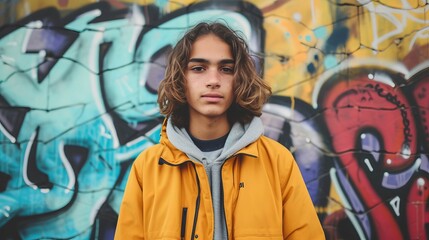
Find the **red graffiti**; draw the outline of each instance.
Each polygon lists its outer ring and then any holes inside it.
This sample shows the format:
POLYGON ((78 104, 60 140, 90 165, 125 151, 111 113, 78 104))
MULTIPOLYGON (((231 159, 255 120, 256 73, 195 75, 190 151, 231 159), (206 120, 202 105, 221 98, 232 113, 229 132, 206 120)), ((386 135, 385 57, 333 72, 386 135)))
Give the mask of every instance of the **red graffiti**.
POLYGON ((420 132, 421 134, 423 146, 424 148, 429 149, 429 79, 428 75, 429 73, 429 69, 426 69, 414 75, 410 81, 413 86, 412 95, 415 101, 418 108, 421 130, 420 132))
MULTIPOLYGON (((322 86, 318 101, 319 105, 323 110, 324 118, 332 139, 332 145, 334 150, 338 155, 340 169, 344 172, 362 204, 363 210, 355 209, 357 215, 368 215, 372 230, 367 232, 368 238, 383 239, 401 239, 409 237, 422 235, 422 225, 424 229, 423 213, 426 199, 422 202, 423 206, 414 203, 416 196, 413 192, 419 192, 411 187, 408 199, 405 192, 383 186, 382 180, 385 175, 391 173, 399 173, 411 169, 415 163, 418 150, 417 123, 408 99, 401 90, 384 82, 369 79, 364 69, 354 71, 349 69, 346 75, 342 73, 337 73, 322 86), (370 133, 377 138, 378 142, 370 152, 362 147, 362 139, 366 133, 370 133), (402 225, 401 222, 409 222, 408 233, 402 225), (422 213, 416 213, 415 208, 422 209, 422 213), (346 76, 352 79, 342 79, 338 76, 346 76), (370 160, 367 155, 372 155, 374 159, 370 160), (404 208, 404 200, 409 204, 404 208), (403 215, 408 216, 405 221, 403 215)), ((385 71, 383 74, 389 76, 385 71)))
MULTIPOLYGON (((368 80, 364 76, 351 81, 343 80, 338 82, 328 90, 322 103, 322 107, 326 109, 324 113, 327 125, 331 133, 334 138, 333 145, 338 153, 350 151, 356 148, 354 140, 360 139, 360 134, 366 129, 373 129, 377 131, 383 142, 381 147, 386 152, 381 155, 380 162, 386 170, 398 170, 406 168, 413 164, 414 159, 409 153, 415 153, 417 148, 415 121, 407 99, 402 93, 386 84, 368 80), (402 149, 401 155, 397 152, 402 149)), ((343 163, 346 166, 351 163, 348 161, 343 163)))
POLYGON ((68 2, 70 1, 66 0, 58 0, 58 5, 61 7, 67 7, 68 6, 68 2))
POLYGON ((429 179, 426 177, 420 177, 415 180, 411 185, 408 197, 406 209, 407 215, 407 222, 409 234, 409 239, 429 239, 426 237, 429 237, 425 231, 425 225, 429 225, 429 212, 426 208, 426 204, 429 200, 429 190, 427 186, 429 179))

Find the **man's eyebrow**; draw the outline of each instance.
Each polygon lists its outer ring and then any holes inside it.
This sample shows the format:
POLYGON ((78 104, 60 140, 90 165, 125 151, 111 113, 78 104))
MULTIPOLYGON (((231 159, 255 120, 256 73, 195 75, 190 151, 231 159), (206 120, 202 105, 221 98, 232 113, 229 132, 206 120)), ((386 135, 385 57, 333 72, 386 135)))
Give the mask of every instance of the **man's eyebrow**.
POLYGON ((232 59, 224 59, 222 60, 218 63, 225 64, 233 64, 236 62, 232 59))
MULTIPOLYGON (((210 61, 206 59, 202 58, 191 58, 189 61, 189 63, 193 62, 200 63, 209 63, 210 61)), ((218 62, 221 64, 233 64, 236 62, 232 59, 223 59, 218 62)))

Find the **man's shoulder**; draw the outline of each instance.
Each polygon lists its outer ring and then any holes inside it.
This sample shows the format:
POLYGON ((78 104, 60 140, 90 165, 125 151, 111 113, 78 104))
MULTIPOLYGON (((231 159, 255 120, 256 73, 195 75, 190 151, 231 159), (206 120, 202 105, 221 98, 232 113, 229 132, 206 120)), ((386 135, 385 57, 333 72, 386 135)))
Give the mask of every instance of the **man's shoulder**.
POLYGON ((258 146, 259 152, 264 152, 266 156, 275 157, 283 159, 287 158, 288 159, 294 159, 292 154, 290 150, 286 147, 277 141, 273 139, 266 136, 261 136, 258 140, 258 146))
POLYGON ((157 143, 157 144, 150 146, 142 151, 138 156, 137 155, 136 161, 140 162, 144 161, 145 162, 152 160, 154 161, 158 161, 159 159, 159 158, 164 150, 165 146, 162 145, 164 144, 157 143))
POLYGON ((289 151, 286 147, 277 141, 273 139, 263 135, 257 140, 264 146, 272 148, 281 149, 288 151, 289 151))

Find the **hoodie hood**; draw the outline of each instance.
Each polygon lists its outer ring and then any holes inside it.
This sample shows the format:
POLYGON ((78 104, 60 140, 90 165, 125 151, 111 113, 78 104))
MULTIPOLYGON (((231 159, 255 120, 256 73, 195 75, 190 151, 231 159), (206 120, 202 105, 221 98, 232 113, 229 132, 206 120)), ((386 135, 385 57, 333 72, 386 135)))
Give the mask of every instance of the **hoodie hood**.
MULTIPOLYGON (((230 157, 238 151, 257 140, 264 132, 263 125, 261 119, 258 117, 254 117, 250 123, 244 125, 240 123, 236 122, 232 127, 230 131, 226 140, 225 145, 221 153, 214 161, 214 163, 222 162, 226 159, 230 157)), ((186 154, 190 159, 201 162, 204 157, 204 153, 194 144, 186 129, 184 128, 178 128, 172 124, 171 119, 168 119, 166 125, 166 136, 162 137, 167 137, 168 135, 168 140, 178 149, 186 154)))

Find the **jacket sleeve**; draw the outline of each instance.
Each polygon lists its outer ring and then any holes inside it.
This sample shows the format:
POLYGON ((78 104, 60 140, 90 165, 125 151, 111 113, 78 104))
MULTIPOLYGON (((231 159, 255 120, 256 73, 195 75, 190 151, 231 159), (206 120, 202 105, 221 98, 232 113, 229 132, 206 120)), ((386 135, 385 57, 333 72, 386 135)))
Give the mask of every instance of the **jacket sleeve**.
POLYGON ((298 166, 295 161, 291 153, 287 151, 286 155, 288 159, 282 162, 288 164, 285 167, 287 173, 283 183, 283 233, 284 239, 291 240, 299 240, 308 239, 317 240, 325 239, 325 236, 310 196, 298 166))
POLYGON ((131 168, 120 209, 119 214, 115 235, 115 240, 140 240, 144 239, 144 224, 143 219, 142 182, 141 174, 137 165, 137 161, 135 161, 131 168))

